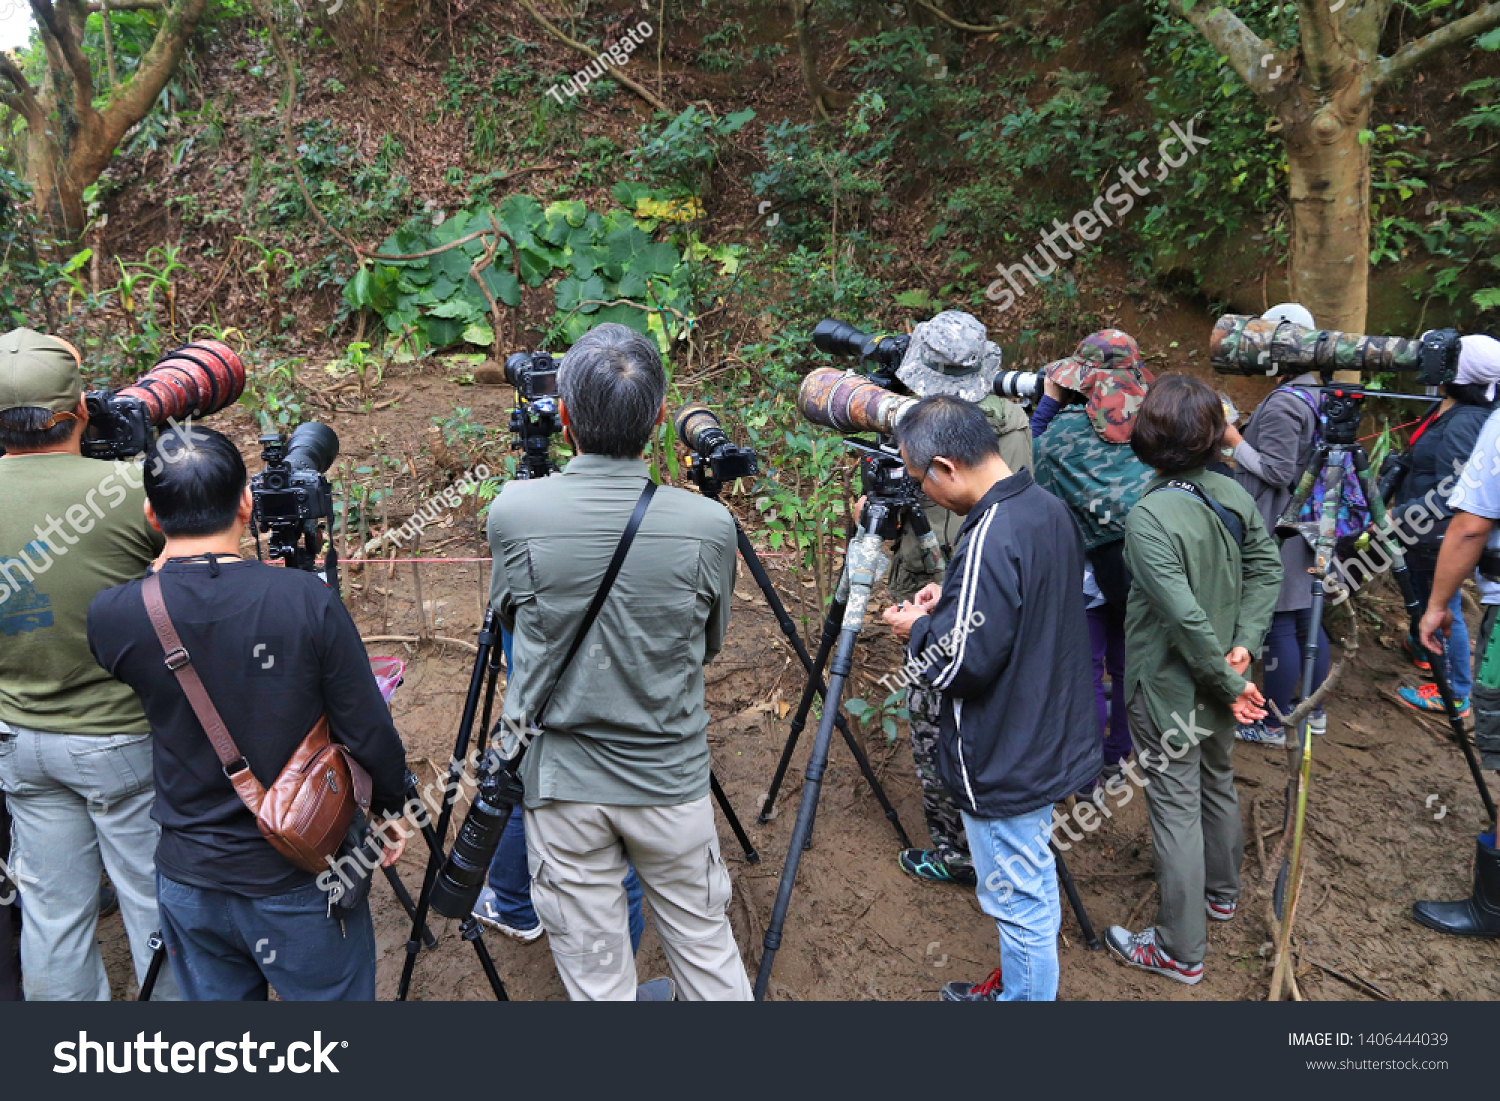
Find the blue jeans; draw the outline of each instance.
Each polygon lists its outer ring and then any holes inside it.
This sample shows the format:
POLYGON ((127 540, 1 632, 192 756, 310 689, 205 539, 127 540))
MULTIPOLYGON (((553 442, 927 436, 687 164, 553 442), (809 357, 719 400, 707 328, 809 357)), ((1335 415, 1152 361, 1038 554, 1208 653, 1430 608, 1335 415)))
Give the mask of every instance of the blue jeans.
POLYGON ((185 999, 197 1001, 266 1000, 268 983, 284 1001, 373 1001, 375 997, 375 941, 368 901, 341 918, 328 916, 327 895, 313 883, 278 896, 254 898, 182 884, 157 873, 158 900, 172 971, 185 999))
MULTIPOLYGON (((541 922, 531 903, 530 880, 524 826, 523 808, 518 805, 513 809, 488 873, 488 884, 495 893, 501 919, 508 927, 523 930, 535 929, 541 922)), ((643 892, 635 868, 631 866, 623 882, 627 895, 629 911, 629 928, 633 952, 637 952, 644 929, 642 906, 643 892)), ((502 629, 502 643, 507 671, 512 668, 512 634, 502 629)))
POLYGON ((1000 1001, 1055 1001, 1059 979, 1057 940, 1062 921, 1055 862, 1048 842, 1051 835, 1052 811, 1051 805, 1015 817, 1000 819, 978 818, 964 811, 964 824, 979 882, 976 892, 982 909, 996 920, 999 936, 1003 991, 1000 1001))
MULTIPOLYGON (((1265 642, 1264 661, 1264 688, 1266 697, 1275 702, 1282 714, 1290 713, 1303 668, 1303 650, 1311 624, 1311 608, 1275 613, 1265 642)), ((1303 696, 1317 689, 1327 676, 1330 659, 1329 642, 1325 631, 1320 627, 1319 651, 1314 663, 1313 686, 1303 688, 1303 696)), ((1272 713, 1268 713, 1265 724, 1269 730, 1281 730, 1281 725, 1272 713)))

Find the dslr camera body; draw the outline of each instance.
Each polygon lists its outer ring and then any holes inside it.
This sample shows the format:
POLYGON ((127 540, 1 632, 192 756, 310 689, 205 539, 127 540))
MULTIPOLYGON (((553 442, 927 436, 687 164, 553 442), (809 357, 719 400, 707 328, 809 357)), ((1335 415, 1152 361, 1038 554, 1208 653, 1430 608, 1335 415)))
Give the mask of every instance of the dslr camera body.
POLYGON ((512 450, 523 451, 517 477, 525 479, 546 477, 556 469, 550 458, 551 438, 562 430, 557 401, 557 363, 553 356, 543 351, 513 353, 507 358, 504 375, 516 392, 516 408, 512 411, 509 427, 513 435, 512 450))
POLYGON ((339 453, 339 440, 332 428, 317 422, 306 422, 294 430, 289 440, 275 433, 260 436, 264 470, 250 479, 253 503, 252 529, 256 534, 269 533, 269 554, 284 561, 290 567, 323 574, 323 580, 337 591, 337 574, 331 541, 322 572, 317 559, 324 543, 322 525, 333 517, 332 488, 325 473, 339 453))

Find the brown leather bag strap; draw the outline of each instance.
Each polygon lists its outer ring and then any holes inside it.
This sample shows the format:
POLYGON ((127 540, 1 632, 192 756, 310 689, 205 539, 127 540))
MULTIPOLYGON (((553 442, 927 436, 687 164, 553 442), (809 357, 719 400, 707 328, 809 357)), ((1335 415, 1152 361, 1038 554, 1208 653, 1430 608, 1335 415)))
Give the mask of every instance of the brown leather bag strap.
MULTIPOLYGON (((191 662, 191 656, 183 646, 168 614, 161 590, 160 574, 153 572, 144 580, 142 592, 148 616, 165 653, 165 665, 174 673, 199 721, 213 746, 225 774, 238 791, 245 778, 242 772, 250 776, 248 763, 238 748, 207 693, 191 662)), ((258 805, 251 805, 250 800, 241 792, 242 799, 253 813, 258 812, 258 805)), ((264 795, 263 787, 256 779, 254 786, 264 795)))

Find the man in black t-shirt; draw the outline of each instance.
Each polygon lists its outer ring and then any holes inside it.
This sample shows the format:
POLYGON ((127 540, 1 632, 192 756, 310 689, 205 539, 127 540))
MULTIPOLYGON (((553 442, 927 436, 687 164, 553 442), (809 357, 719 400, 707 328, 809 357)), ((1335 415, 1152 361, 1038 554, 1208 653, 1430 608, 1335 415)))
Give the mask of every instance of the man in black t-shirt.
MULTIPOLYGON (((353 620, 333 593, 314 575, 239 558, 238 550, 252 510, 245 466, 233 443, 214 431, 192 426, 163 433, 146 463, 147 516, 168 538, 156 564, 168 612, 203 686, 257 779, 269 788, 319 716, 327 714, 332 734, 370 774, 373 781, 372 816, 400 811, 405 756, 353 620)), ((265 999, 268 982, 284 1000, 373 1000, 375 972, 374 933, 367 902, 349 912, 333 911, 315 876, 294 866, 269 845, 232 786, 164 655, 146 612, 139 580, 99 593, 88 610, 89 643, 99 664, 138 693, 155 737, 158 898, 175 976, 190 1000, 265 999)), ((384 863, 394 863, 402 842, 388 840, 384 863)))

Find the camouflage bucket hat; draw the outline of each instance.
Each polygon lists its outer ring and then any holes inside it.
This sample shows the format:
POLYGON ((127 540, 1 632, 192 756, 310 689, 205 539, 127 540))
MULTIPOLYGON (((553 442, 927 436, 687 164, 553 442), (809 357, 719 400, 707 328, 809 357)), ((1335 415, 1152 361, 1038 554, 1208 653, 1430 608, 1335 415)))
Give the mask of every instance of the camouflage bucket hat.
POLYGON ((1123 444, 1129 442, 1134 418, 1154 377, 1144 366, 1136 342, 1129 334, 1117 329, 1095 332, 1082 340, 1073 355, 1045 366, 1041 373, 1059 386, 1087 395, 1086 410, 1092 425, 1100 437, 1108 443, 1123 444))
POLYGON ((1001 359, 998 347, 987 340, 987 329, 976 317, 960 311, 943 311, 914 329, 909 346, 896 376, 917 395, 924 397, 945 393, 976 404, 991 392, 1001 359))

